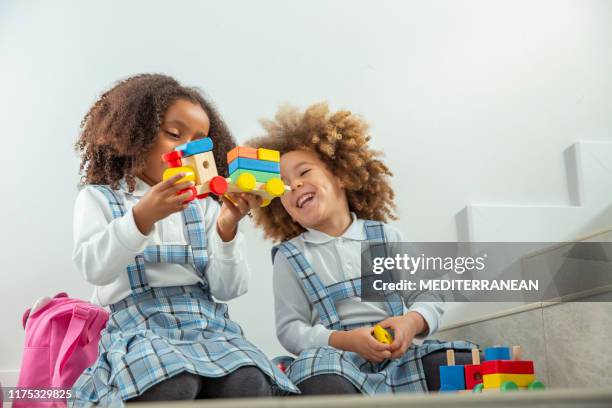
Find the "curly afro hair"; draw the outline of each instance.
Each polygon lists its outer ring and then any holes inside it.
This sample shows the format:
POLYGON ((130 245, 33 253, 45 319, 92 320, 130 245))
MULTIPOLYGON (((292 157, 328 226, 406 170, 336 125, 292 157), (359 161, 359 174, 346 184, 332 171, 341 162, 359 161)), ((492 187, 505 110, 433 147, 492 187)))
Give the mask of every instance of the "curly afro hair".
MULTIPOLYGON (((389 177, 393 175, 386 165, 378 158, 381 154, 369 148, 368 126, 363 120, 347 111, 330 112, 327 103, 319 103, 309 107, 303 113, 292 107, 282 107, 275 116, 275 120, 261 120, 267 135, 250 140, 247 144, 253 147, 263 147, 280 151, 281 155, 288 152, 298 150, 308 150, 316 153, 334 175, 340 178, 346 192, 350 210, 356 213, 359 218, 384 222, 397 219, 395 214, 394 193, 389 183, 389 177)), ((257 225, 263 227, 265 236, 276 242, 289 240, 306 230, 291 218, 279 200, 272 200, 269 206, 254 210, 254 220, 257 225)))
POLYGON ((118 82, 101 96, 86 114, 81 123, 81 134, 75 146, 80 155, 80 164, 81 184, 105 184, 117 190, 120 179, 125 178, 130 190, 135 189, 135 177, 143 170, 146 156, 156 141, 163 118, 169 106, 178 99, 184 99, 200 105, 209 117, 210 123, 209 135, 214 141, 213 153, 220 174, 227 171, 227 152, 236 145, 228 128, 212 103, 203 97, 198 89, 183 86, 173 78, 159 74, 140 74, 118 82))

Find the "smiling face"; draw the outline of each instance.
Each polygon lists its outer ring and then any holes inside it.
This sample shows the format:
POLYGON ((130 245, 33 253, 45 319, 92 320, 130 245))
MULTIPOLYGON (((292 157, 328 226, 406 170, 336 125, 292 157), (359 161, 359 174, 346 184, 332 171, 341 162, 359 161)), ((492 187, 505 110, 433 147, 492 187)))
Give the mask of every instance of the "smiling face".
POLYGON ((303 227, 314 229, 336 236, 341 234, 350 224, 351 219, 346 194, 339 179, 335 177, 314 152, 302 150, 295 150, 282 155, 280 164, 281 168, 281 176, 284 182, 291 186, 291 191, 284 194, 281 198, 282 205, 292 218, 303 227))
POLYGON ((210 121, 208 116, 204 110, 199 104, 183 99, 179 99, 172 103, 168 108, 163 119, 155 142, 151 150, 147 155, 145 161, 145 168, 137 176, 150 185, 154 185, 162 181, 162 177, 166 166, 162 159, 162 155, 171 151, 176 147, 182 144, 205 137, 209 134, 210 126, 210 121))

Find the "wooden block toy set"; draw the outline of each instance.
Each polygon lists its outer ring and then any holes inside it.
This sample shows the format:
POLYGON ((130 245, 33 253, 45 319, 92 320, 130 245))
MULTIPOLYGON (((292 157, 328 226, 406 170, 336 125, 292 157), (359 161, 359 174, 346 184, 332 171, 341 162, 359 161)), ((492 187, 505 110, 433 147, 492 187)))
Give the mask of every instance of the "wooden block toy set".
POLYGON ((280 197, 290 188, 284 184, 280 178, 280 151, 261 148, 257 149, 248 147, 238 146, 228 153, 227 158, 230 176, 229 192, 250 192, 261 196, 263 200, 262 207, 267 205, 276 197, 280 197))
POLYGON ((178 182, 192 181, 194 186, 180 192, 191 191, 191 196, 186 202, 207 197, 210 193, 221 196, 229 192, 248 192, 262 196, 262 206, 268 205, 272 199, 282 196, 286 191, 291 190, 280 180, 280 155, 278 151, 261 148, 257 149, 239 146, 231 150, 227 155, 230 175, 227 179, 219 176, 212 151, 213 147, 212 139, 207 137, 178 146, 173 151, 163 155, 162 159, 168 167, 163 174, 164 181, 179 173, 186 173, 184 177, 178 182))
POLYGON ((456 391, 469 390, 473 392, 494 391, 507 391, 520 389, 537 390, 546 388, 543 383, 536 380, 533 361, 529 360, 521 360, 521 346, 513 346, 512 355, 509 347, 496 347, 485 348, 484 360, 481 364, 479 350, 472 349, 472 365, 455 365, 454 350, 447 350, 447 366, 440 366, 440 391, 456 391))
POLYGON ((191 197, 185 201, 190 201, 207 197, 211 193, 221 196, 226 193, 228 187, 226 179, 218 175, 213 153, 213 143, 211 138, 203 138, 198 140, 176 147, 174 151, 164 154, 162 158, 168 167, 163 174, 163 180, 170 178, 179 173, 185 173, 185 177, 179 180, 179 182, 188 181, 192 181, 195 185, 189 189, 192 193, 191 197))

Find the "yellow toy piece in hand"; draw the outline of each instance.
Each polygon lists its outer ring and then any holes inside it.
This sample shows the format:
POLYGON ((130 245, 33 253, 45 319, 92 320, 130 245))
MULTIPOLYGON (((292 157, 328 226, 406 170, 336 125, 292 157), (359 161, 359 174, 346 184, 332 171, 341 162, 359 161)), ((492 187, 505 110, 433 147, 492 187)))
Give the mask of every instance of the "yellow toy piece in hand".
POLYGON ((196 177, 192 167, 182 166, 181 167, 169 168, 166 169, 163 174, 163 179, 164 181, 180 173, 184 173, 186 175, 176 182, 178 184, 186 181, 190 181, 196 184, 196 177))
POLYGON ((385 329, 381 326, 380 325, 376 325, 373 330, 372 334, 375 339, 384 344, 390 345, 393 341, 393 337, 390 332, 385 329))

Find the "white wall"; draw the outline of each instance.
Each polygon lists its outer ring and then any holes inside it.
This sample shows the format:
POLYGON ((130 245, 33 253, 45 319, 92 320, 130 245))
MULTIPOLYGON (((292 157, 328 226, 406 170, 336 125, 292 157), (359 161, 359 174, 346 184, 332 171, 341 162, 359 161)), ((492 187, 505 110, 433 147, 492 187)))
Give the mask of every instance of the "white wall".
MULTIPOLYGON (((0 127, 4 146, 2 162, 1 261, 0 372, 18 369, 22 344, 21 313, 36 297, 64 290, 75 296, 88 298, 90 289, 71 264, 71 213, 76 190, 78 161, 71 147, 77 136, 80 120, 98 94, 116 80, 134 73, 153 71, 171 74, 187 84, 201 86, 216 102, 240 142, 261 132, 256 119, 273 115, 280 102, 289 102, 302 106, 325 99, 335 108, 346 107, 365 116, 372 124, 373 144, 386 152, 388 163, 396 175, 394 180, 401 219, 398 224, 413 241, 457 240, 455 215, 469 203, 544 205, 570 203, 562 152, 577 139, 612 140, 612 3, 605 1, 371 1, 180 1, 32 2, 0 1, 0 127)), ((249 294, 231 303, 232 316, 242 324, 250 338, 272 356, 283 352, 274 337, 269 246, 256 239, 248 250, 255 271, 249 294)))

